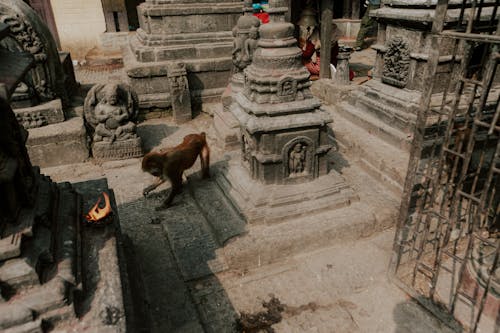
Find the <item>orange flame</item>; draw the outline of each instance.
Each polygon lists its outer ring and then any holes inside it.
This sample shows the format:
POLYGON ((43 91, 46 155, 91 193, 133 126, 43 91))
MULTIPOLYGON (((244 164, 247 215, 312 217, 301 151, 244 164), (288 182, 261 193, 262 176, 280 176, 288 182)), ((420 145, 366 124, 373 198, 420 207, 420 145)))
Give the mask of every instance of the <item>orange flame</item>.
POLYGON ((100 208, 99 205, 101 201, 101 197, 99 197, 95 205, 90 209, 88 213, 85 217, 89 222, 97 222, 102 219, 103 219, 112 213, 112 211, 108 194, 106 192, 102 192, 105 202, 104 208, 100 208))

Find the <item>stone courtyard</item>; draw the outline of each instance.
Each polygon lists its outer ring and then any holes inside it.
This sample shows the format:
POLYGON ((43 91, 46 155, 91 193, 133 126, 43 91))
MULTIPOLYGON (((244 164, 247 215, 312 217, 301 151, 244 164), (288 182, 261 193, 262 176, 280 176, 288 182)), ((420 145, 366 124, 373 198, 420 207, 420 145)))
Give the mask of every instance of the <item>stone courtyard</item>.
MULTIPOLYGON (((452 332, 389 281, 387 271, 392 252, 395 219, 398 207, 398 197, 371 177, 357 161, 352 161, 340 151, 329 153, 329 162, 356 191, 360 200, 338 211, 313 214, 300 218, 294 226, 275 224, 272 234, 259 234, 259 226, 249 227, 214 181, 219 167, 238 156, 220 149, 209 113, 203 112, 194 119, 182 125, 176 125, 171 116, 143 121, 138 125, 138 134, 142 137, 145 150, 176 145, 186 134, 206 131, 211 149, 212 180, 201 180, 198 175, 199 163, 187 172, 188 180, 183 192, 168 210, 158 212, 154 210, 168 190, 169 185, 163 185, 152 197, 144 198, 141 190, 151 182, 151 176, 140 170, 140 158, 97 163, 93 161, 43 168, 42 172, 55 181, 78 182, 105 178, 114 191, 129 264, 133 298, 139 309, 131 322, 136 332, 231 332, 237 330, 236 319, 241 313, 256 313, 265 309, 261 305, 275 296, 285 306, 280 321, 271 326, 278 332, 452 332), (294 233, 307 235, 291 248, 276 249, 268 244, 278 245, 283 238, 294 237, 294 233), (223 242, 232 234, 249 232, 261 236, 240 244, 236 241, 223 242), (333 224, 335 228, 330 230, 324 226, 333 224)), ((119 69, 100 70, 76 68, 76 77, 82 85, 107 82, 109 77, 118 78, 124 73, 119 69)), ((360 69, 373 59, 373 52, 369 49, 358 54, 360 69)), ((334 127, 342 123, 334 107, 326 106, 335 118, 334 127)), ((208 110, 219 108, 219 103, 206 106, 208 110)))
POLYGON ((84 60, 73 61, 69 52, 62 52, 54 35, 55 23, 47 27, 35 9, 35 1, 8 0, 0 5, 0 331, 8 333, 39 332, 207 332, 211 333, 310 332, 497 332, 500 324, 500 240, 500 142, 500 89, 498 35, 498 4, 480 2, 478 14, 470 3, 383 0, 381 5, 369 4, 362 22, 332 20, 334 7, 359 16, 360 4, 345 1, 337 8, 328 0, 289 1, 213 0, 157 0, 135 1, 133 7, 137 22, 112 1, 104 4, 107 30, 106 43, 92 49, 84 60), (369 19, 378 27, 377 37, 364 36, 354 49, 351 29, 358 23, 362 32, 369 19))

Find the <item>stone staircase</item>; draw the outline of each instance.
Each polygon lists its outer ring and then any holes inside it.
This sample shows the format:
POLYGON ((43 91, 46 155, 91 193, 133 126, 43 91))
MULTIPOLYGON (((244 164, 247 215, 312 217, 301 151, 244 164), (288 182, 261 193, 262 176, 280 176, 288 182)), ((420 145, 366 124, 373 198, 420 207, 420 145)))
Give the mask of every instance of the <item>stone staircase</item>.
POLYGON ((7 224, 0 236, 0 284, 1 288, 0 309, 0 331, 5 332, 45 332, 48 328, 55 331, 68 329, 83 330, 92 328, 98 330, 108 326, 109 330, 119 332, 125 329, 125 313, 121 285, 121 276, 119 271, 116 238, 118 233, 114 231, 114 224, 102 227, 98 230, 82 228, 85 194, 78 192, 76 187, 69 183, 54 184, 50 178, 42 175, 36 169, 37 185, 34 206, 23 208, 16 223, 7 224), (113 308, 113 319, 110 323, 103 314, 108 313, 113 308), (102 260, 107 252, 106 262, 92 264, 89 262, 102 260), (103 238, 111 245, 99 243, 103 238), (110 281, 102 281, 109 276, 110 281), (101 303, 98 307, 95 302, 101 303))

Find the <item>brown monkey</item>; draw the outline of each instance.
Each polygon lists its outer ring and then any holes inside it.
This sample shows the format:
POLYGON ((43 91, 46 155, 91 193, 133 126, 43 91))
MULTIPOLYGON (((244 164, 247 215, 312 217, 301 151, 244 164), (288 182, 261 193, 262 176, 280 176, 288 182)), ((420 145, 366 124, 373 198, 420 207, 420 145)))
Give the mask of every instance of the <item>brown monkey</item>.
POLYGON ((185 170, 191 168, 195 162, 198 156, 200 156, 202 175, 203 178, 209 178, 209 156, 210 152, 206 140, 206 134, 203 132, 199 134, 190 134, 185 136, 182 143, 172 148, 167 148, 163 149, 158 152, 151 152, 145 155, 142 161, 142 170, 149 173, 158 178, 154 183, 143 190, 144 197, 150 192, 166 181, 167 178, 171 181, 172 188, 168 196, 160 207, 156 209, 163 209, 168 208, 176 194, 180 193, 182 186, 182 177, 185 170))

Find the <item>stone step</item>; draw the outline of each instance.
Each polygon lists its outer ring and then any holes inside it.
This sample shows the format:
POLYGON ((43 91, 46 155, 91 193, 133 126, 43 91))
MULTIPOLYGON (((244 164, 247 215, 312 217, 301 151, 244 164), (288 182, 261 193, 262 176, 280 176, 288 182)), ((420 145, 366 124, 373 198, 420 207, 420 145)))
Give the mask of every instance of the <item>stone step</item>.
POLYGON ((38 320, 26 323, 22 325, 10 328, 4 331, 1 332, 6 333, 40 333, 44 332, 41 319, 38 320))
POLYGON ((16 233, 11 235, 4 238, 0 239, 0 262, 13 258, 18 257, 21 253, 21 244, 22 234, 16 233))
POLYGON ((375 99, 369 95, 357 92, 353 94, 351 102, 356 107, 377 117, 385 123, 398 129, 406 133, 411 133, 416 120, 416 109, 415 111, 415 115, 400 111, 408 107, 403 105, 393 106, 386 97, 379 100, 375 99))
POLYGON ((27 308, 19 304, 0 303, 0 331, 5 332, 3 330, 30 322, 33 320, 33 315, 31 311, 27 308))
MULTIPOLYGON (((215 186, 209 181, 188 181, 188 187, 190 195, 192 196, 199 209, 205 217, 207 221, 212 233, 220 246, 223 246, 228 240, 245 232, 245 227, 246 223, 244 218, 237 210, 230 201, 220 189, 219 187, 215 186)), ((199 177, 199 175, 189 177, 192 178, 199 177)))
POLYGON ((350 121, 332 107, 327 107, 335 120, 331 127, 337 141, 341 147, 340 152, 350 157, 359 164, 361 168, 384 186, 391 190, 395 194, 399 196, 401 195, 406 175, 406 171, 409 157, 409 153, 390 144, 375 135, 369 133, 363 128, 350 121))
POLYGON ((409 151, 411 146, 411 137, 407 134, 389 125, 388 125, 378 118, 366 112, 361 111, 349 103, 344 102, 337 108, 341 115, 357 125, 364 128, 369 133, 381 139, 397 148, 409 151))
POLYGON ((161 223, 167 235, 168 239, 182 276, 185 281, 195 280, 225 270, 227 266, 223 257, 219 252, 220 246, 217 239, 213 234, 211 228, 204 215, 199 208, 193 197, 189 194, 189 190, 184 189, 183 193, 177 196, 173 205, 161 214, 161 223))
POLYGON ((26 258, 15 258, 5 261, 0 267, 0 281, 16 291, 25 288, 36 286, 40 284, 38 275, 34 267, 30 264, 26 258))

